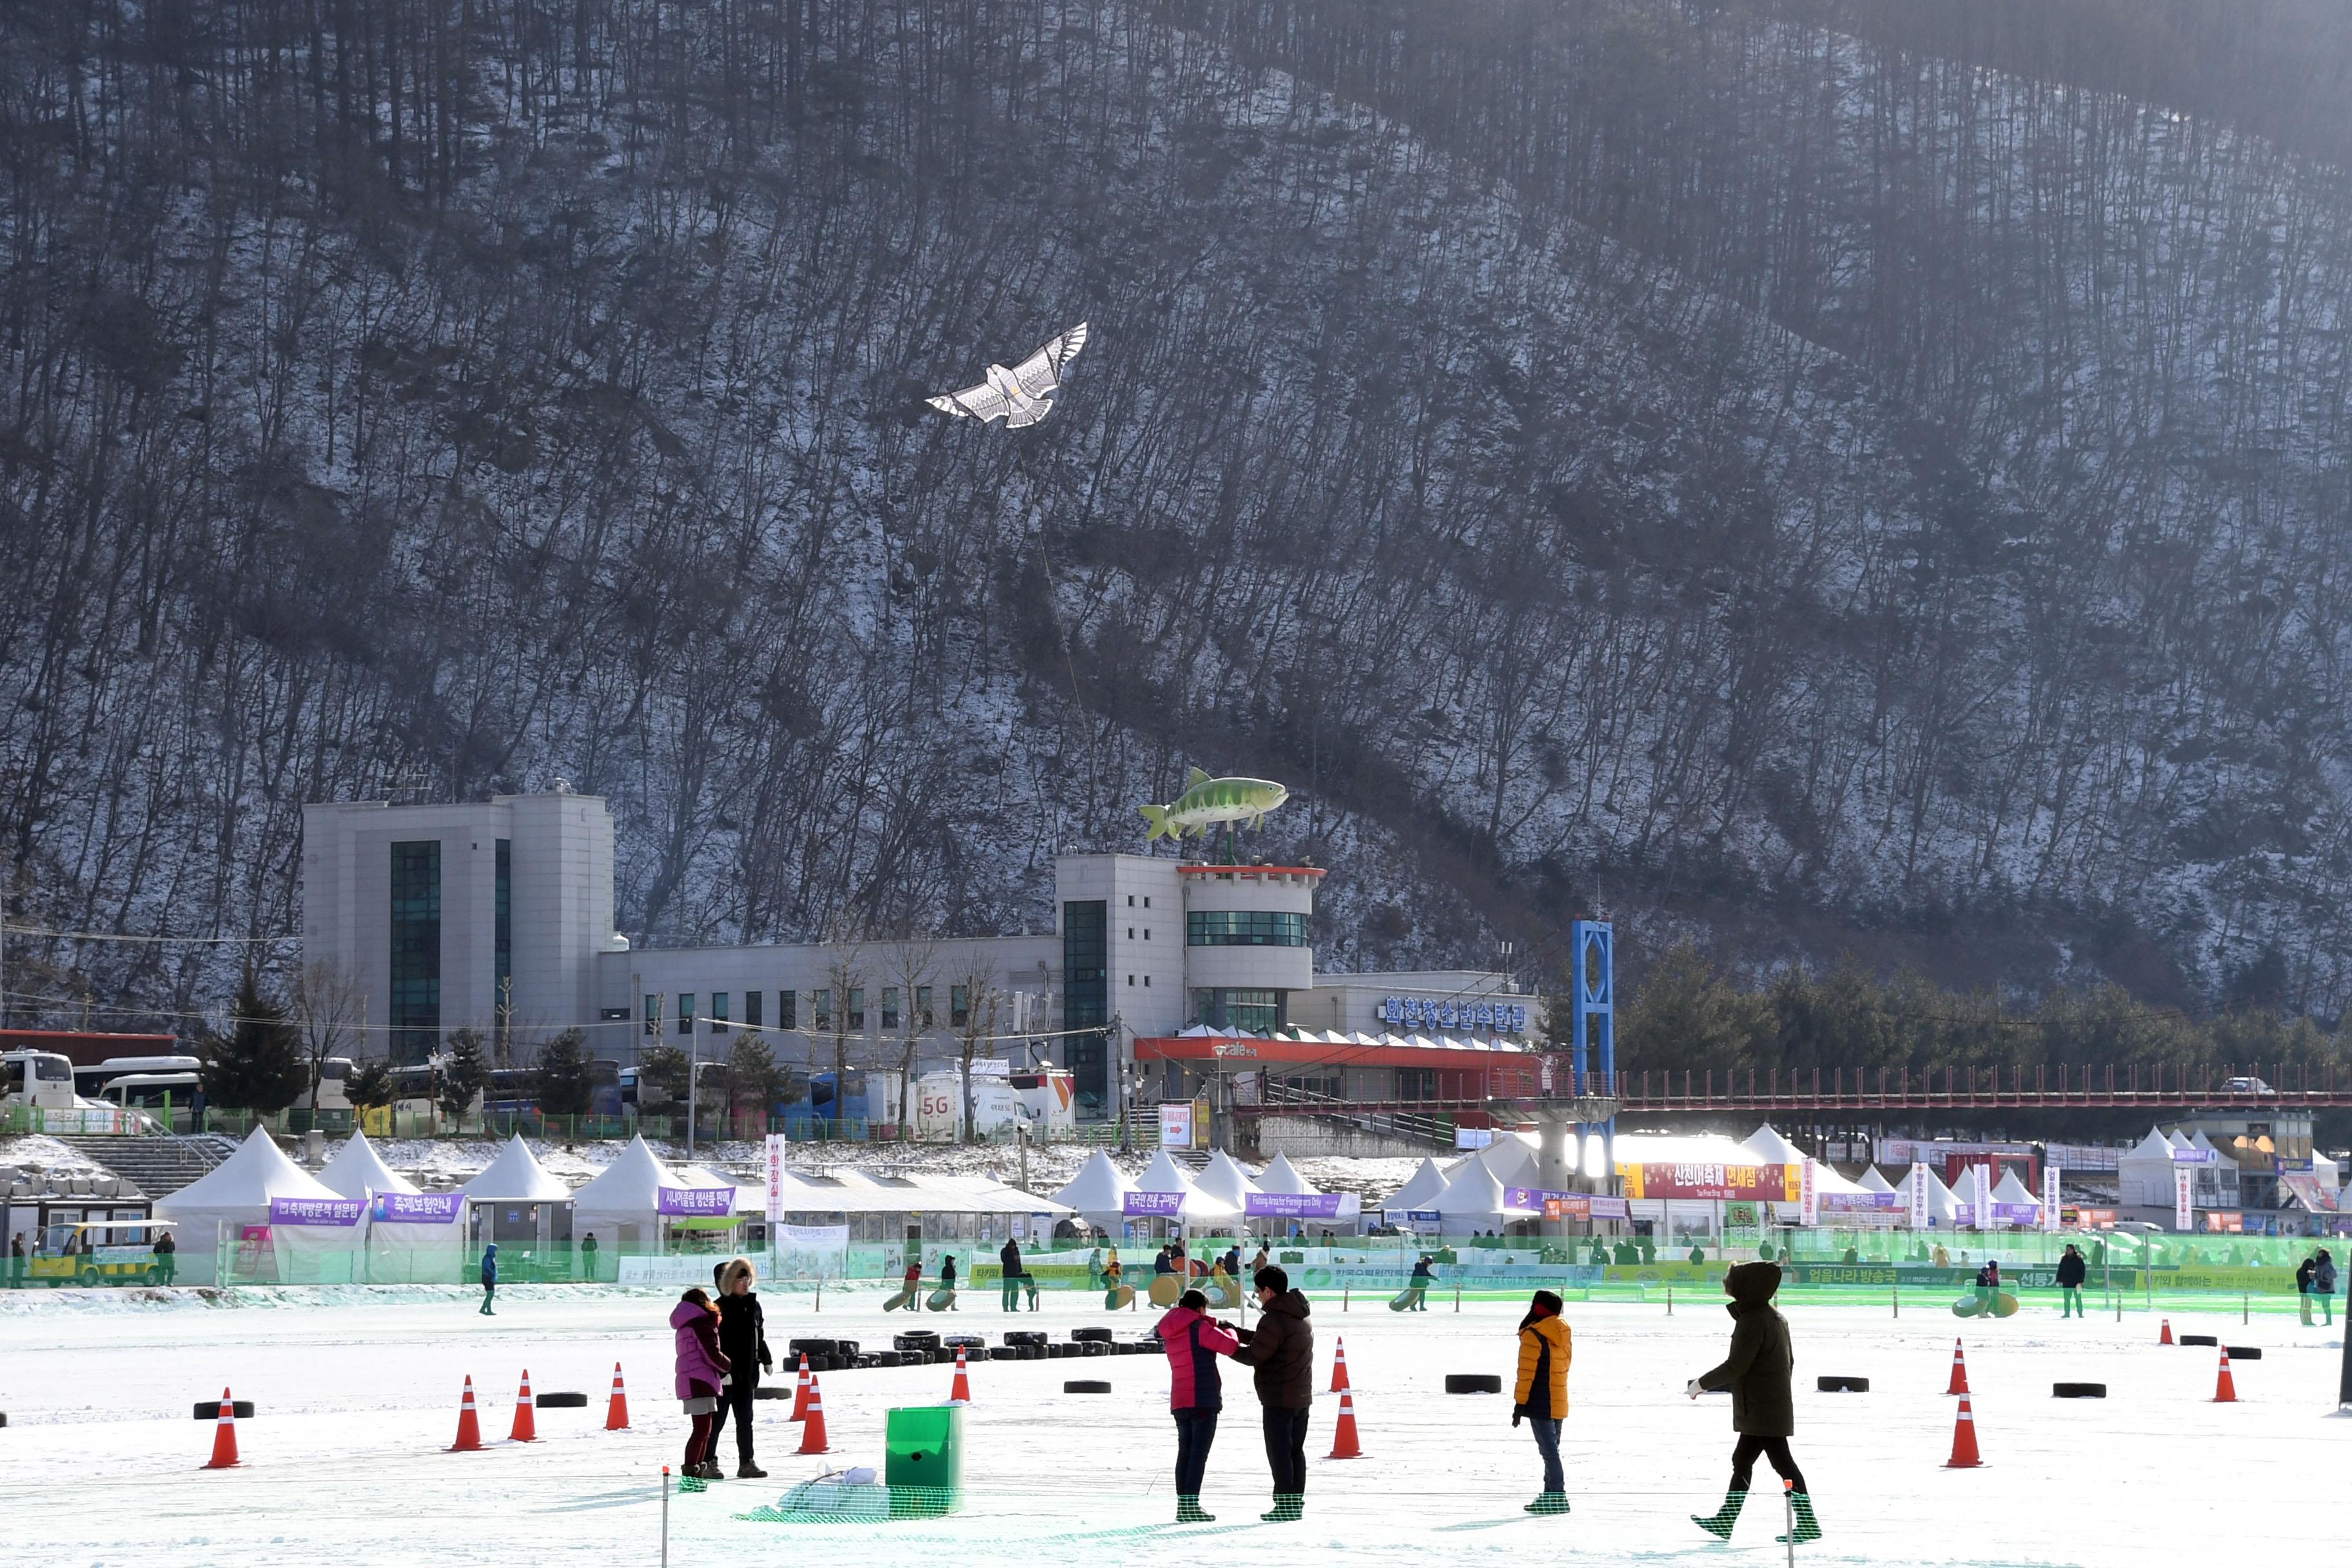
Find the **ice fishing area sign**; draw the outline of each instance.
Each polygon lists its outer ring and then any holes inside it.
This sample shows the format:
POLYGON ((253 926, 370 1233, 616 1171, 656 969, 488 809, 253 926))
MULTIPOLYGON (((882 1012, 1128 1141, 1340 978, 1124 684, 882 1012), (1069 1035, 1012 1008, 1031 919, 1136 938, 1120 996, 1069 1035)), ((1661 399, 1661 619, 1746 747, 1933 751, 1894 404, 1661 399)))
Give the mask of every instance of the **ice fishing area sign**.
POLYGON ((1360 1198, 1355 1194, 1307 1194, 1261 1192, 1247 1194, 1244 1205, 1245 1215, 1252 1217, 1333 1220, 1355 1218, 1360 1211, 1360 1198))

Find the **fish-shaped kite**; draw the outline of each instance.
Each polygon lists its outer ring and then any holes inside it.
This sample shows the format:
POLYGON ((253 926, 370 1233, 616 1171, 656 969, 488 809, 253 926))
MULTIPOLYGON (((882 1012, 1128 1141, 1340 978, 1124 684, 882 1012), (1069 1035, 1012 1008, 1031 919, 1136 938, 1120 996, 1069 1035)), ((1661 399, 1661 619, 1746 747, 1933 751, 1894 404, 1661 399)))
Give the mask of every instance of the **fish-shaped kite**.
POLYGON ((1026 426, 1041 421, 1053 408, 1052 394, 1058 390, 1064 370, 1084 347, 1088 329, 1084 321, 1054 338, 1012 369, 992 363, 982 384, 952 394, 927 398, 929 405, 957 417, 978 417, 985 422, 1003 418, 1010 429, 1026 426))

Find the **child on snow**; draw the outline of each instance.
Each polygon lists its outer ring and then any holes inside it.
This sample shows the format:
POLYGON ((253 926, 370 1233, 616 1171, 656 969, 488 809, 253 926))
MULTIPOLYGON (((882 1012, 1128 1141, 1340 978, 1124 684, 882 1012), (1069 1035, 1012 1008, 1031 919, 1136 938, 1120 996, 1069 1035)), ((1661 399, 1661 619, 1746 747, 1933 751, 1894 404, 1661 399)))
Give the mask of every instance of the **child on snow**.
POLYGON ((677 1394, 692 1423, 681 1474, 686 1480, 700 1483, 723 1478, 710 1454, 721 1390, 731 1368, 719 1340, 720 1316, 705 1289, 697 1287, 687 1289, 668 1318, 675 1338, 677 1394))

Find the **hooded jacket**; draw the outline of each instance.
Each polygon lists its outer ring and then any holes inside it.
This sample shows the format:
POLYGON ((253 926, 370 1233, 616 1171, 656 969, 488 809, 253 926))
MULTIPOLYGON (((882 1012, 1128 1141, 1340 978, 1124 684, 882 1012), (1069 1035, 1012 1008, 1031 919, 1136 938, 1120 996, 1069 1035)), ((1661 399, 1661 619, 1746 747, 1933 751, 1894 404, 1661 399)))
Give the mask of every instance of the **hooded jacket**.
POLYGON ((495 1285, 497 1277, 496 1247, 494 1243, 486 1247, 480 1262, 479 1274, 480 1282, 486 1286, 495 1285))
POLYGON ((682 1401, 696 1397, 692 1384, 698 1382, 705 1384, 709 1394, 717 1394, 730 1368, 718 1343, 719 1315, 713 1309, 683 1300, 675 1306, 668 1321, 674 1331, 676 1360, 676 1394, 682 1401))
POLYGON ((1572 1355, 1570 1329, 1562 1317, 1554 1314, 1538 1317, 1520 1329, 1517 1383, 1513 1400, 1532 1419, 1562 1419, 1570 1413, 1566 1382, 1572 1355))
POLYGON ((1215 1358, 1218 1353, 1232 1355, 1239 1350, 1239 1341, 1203 1314, 1181 1305, 1164 1315, 1155 1331, 1171 1365, 1171 1410, 1216 1411, 1222 1409, 1222 1380, 1215 1358))
POLYGON ((2056 1265, 2056 1283, 2063 1288, 2079 1288, 2084 1285, 2087 1273, 2086 1262, 2079 1252, 2069 1252, 2062 1255, 2056 1265))
POLYGON ((715 1304, 719 1310, 719 1344, 728 1362, 730 1372, 740 1385, 756 1385, 761 1365, 772 1365, 772 1358, 764 1341, 764 1314, 755 1292, 748 1290, 740 1294, 719 1297, 715 1304))
POLYGON ((1268 1408, 1300 1410, 1312 1408, 1314 1375, 1313 1331, 1308 1321, 1311 1307, 1303 1293, 1295 1288, 1268 1303, 1256 1329, 1242 1331, 1243 1339, 1234 1359, 1254 1368, 1254 1385, 1262 1405, 1268 1408))
POLYGON ((1727 1359, 1698 1378, 1702 1389, 1731 1392, 1734 1431, 1745 1436, 1786 1436, 1793 1435, 1792 1353, 1787 1322, 1770 1303, 1781 1276, 1777 1264, 1756 1262, 1735 1265, 1725 1277, 1733 1300, 1726 1309, 1736 1322, 1727 1359))

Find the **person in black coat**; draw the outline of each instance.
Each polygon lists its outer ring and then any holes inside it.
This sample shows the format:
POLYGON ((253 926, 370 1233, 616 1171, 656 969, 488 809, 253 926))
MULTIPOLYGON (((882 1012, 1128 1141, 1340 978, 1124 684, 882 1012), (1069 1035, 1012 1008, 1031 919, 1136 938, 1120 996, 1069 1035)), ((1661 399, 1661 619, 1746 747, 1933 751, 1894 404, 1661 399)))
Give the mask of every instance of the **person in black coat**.
POLYGON ((1731 1479, 1723 1506, 1712 1516, 1692 1516, 1694 1523, 1727 1541, 1748 1491, 1755 1459, 1761 1455, 1792 1488, 1796 1539, 1802 1542, 1820 1538, 1806 1481, 1789 1450, 1788 1438, 1793 1434, 1793 1357, 1788 1323, 1770 1303, 1781 1278, 1778 1264, 1755 1261, 1734 1266, 1725 1274, 1724 1288, 1732 1300, 1727 1309, 1735 1324, 1729 1352, 1722 1363, 1689 1382, 1685 1390, 1694 1400, 1703 1392, 1728 1391, 1732 1396, 1732 1419, 1738 1440, 1734 1450, 1731 1479))
POLYGON ((705 1453, 707 1460, 715 1451, 716 1444, 731 1413, 736 1429, 740 1479, 762 1479, 767 1473, 754 1463, 754 1407, 761 1370, 772 1370, 772 1358, 764 1338, 764 1315, 753 1289, 753 1268, 747 1258, 738 1257, 719 1266, 720 1289, 715 1303, 720 1313, 719 1342, 730 1367, 705 1453))
POLYGON ((1017 1240, 1009 1238, 1000 1252, 1002 1270, 1001 1286, 1001 1304, 1003 1310, 1018 1311, 1020 1303, 1020 1288, 1023 1272, 1022 1254, 1017 1240))
POLYGON ((2075 1245, 2066 1244, 2056 1266, 2056 1281, 2062 1292, 2062 1318, 2067 1316, 2082 1317, 2084 1313, 2081 1291, 2087 1277, 2087 1264, 2075 1245))

